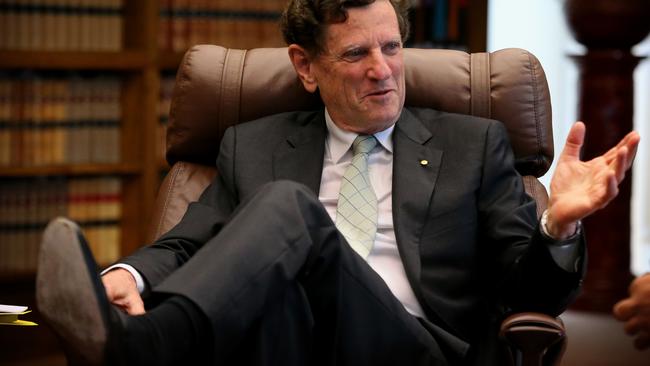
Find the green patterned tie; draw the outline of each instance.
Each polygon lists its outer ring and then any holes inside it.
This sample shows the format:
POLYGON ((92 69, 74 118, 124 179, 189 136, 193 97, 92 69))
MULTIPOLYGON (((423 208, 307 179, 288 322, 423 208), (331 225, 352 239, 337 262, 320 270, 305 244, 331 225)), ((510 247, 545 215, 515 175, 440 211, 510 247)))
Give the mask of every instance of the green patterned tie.
POLYGON ((370 182, 367 163, 369 152, 376 146, 377 141, 373 135, 359 135, 353 143, 353 158, 351 163, 344 173, 341 183, 337 207, 336 226, 354 250, 365 259, 369 254, 374 242, 377 229, 377 198, 370 182))

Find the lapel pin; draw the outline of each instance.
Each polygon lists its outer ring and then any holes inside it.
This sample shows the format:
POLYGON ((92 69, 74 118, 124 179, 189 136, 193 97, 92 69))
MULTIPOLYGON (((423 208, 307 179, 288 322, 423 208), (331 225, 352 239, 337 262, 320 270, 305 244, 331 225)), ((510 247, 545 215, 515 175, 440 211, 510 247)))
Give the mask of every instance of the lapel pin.
POLYGON ((420 161, 421 166, 427 166, 429 162, 427 161, 429 160, 424 160, 424 159, 420 161))

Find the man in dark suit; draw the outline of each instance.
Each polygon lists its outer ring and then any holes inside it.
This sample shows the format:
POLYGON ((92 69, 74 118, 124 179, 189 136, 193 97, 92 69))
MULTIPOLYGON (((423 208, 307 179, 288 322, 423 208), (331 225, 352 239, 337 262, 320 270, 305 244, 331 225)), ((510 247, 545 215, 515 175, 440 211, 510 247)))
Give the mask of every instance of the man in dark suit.
POLYGON ((175 364, 193 357, 218 363, 251 364, 312 364, 409 365, 488 364, 495 362, 491 345, 494 318, 507 312, 529 310, 559 314, 575 296, 585 268, 585 248, 578 221, 613 199, 634 155, 640 137, 633 132, 605 155, 586 163, 578 159, 585 126, 579 122, 572 128, 552 182, 549 206, 540 224, 536 219, 534 202, 525 194, 514 164, 504 127, 498 122, 422 109, 405 109, 402 42, 409 30, 405 5, 397 1, 325 1, 293 0, 283 15, 283 30, 292 63, 306 90, 320 93, 326 110, 280 114, 231 128, 225 133, 217 162, 219 177, 191 206, 180 223, 151 246, 143 248, 103 274, 102 281, 88 268, 93 262, 70 222, 58 221, 47 228, 41 254, 37 292, 40 309, 63 338, 74 356, 86 362, 175 364), (357 208, 345 210, 341 202, 354 202, 356 195, 365 199, 357 208), (82 324, 72 322, 80 313, 87 320, 82 324), (130 317, 108 306, 109 302, 123 309, 130 317), (356 186, 349 197, 344 192, 349 184, 356 186), (145 313, 142 293, 151 302, 145 313), (357 178, 347 175, 356 168, 357 178))

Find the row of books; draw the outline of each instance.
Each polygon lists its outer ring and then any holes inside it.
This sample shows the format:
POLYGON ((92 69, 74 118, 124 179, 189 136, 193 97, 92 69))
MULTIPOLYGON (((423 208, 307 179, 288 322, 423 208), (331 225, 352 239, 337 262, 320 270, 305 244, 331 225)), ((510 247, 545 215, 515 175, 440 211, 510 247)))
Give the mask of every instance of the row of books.
POLYGON ((46 177, 30 179, 5 179, 0 182, 0 272, 29 272, 35 269, 41 236, 48 221, 59 216, 66 216, 79 223, 87 237, 92 251, 99 263, 106 264, 114 261, 120 256, 120 229, 119 222, 122 216, 121 187, 120 177, 109 177, 85 178, 46 177))
POLYGON ((18 76, 0 75, 0 166, 35 166, 86 163, 116 163, 120 161, 121 82, 119 78, 107 76, 79 76, 63 77, 26 73, 18 76))
POLYGON ((221 1, 201 0, 162 0, 160 14, 159 45, 161 50, 177 52, 181 52, 196 44, 215 44, 227 47, 241 48, 272 47, 280 47, 284 45, 278 23, 282 11, 286 3, 286 0, 267 0, 263 1, 249 0, 225 0, 221 1))
POLYGON ((0 2, 0 49, 15 50, 65 51, 118 51, 122 49, 123 19, 123 0, 8 0, 0 2))
POLYGON ((413 25, 413 34, 411 35, 410 46, 417 47, 440 48, 453 48, 466 50, 467 35, 465 30, 468 19, 469 5, 469 0, 418 0, 416 6, 416 11, 411 13, 411 21, 413 25))

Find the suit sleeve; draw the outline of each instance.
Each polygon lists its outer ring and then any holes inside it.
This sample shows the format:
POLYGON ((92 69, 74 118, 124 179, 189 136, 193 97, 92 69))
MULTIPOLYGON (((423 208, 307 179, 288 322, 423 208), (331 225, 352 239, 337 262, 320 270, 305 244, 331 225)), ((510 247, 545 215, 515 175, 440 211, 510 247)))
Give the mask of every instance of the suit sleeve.
POLYGON ((231 126, 224 134, 217 160, 217 167, 218 173, 211 185, 207 187, 197 202, 192 202, 180 222, 168 232, 163 235, 152 244, 142 248, 120 261, 135 267, 142 275, 149 288, 155 287, 177 269, 185 263, 208 241, 219 233, 222 227, 226 224, 237 204, 236 191, 234 185, 234 159, 236 143, 236 135, 234 130, 231 126))
POLYGON ((512 153, 505 128, 502 124, 495 122, 490 125, 486 136, 483 178, 479 195, 479 208, 481 220, 481 232, 487 233, 494 257, 490 262, 495 264, 498 300, 506 312, 535 311, 556 315, 562 312, 577 296, 586 267, 586 252, 583 235, 578 235, 570 240, 558 242, 542 234, 535 213, 535 203, 524 191, 521 178, 514 168, 514 157, 512 153))

